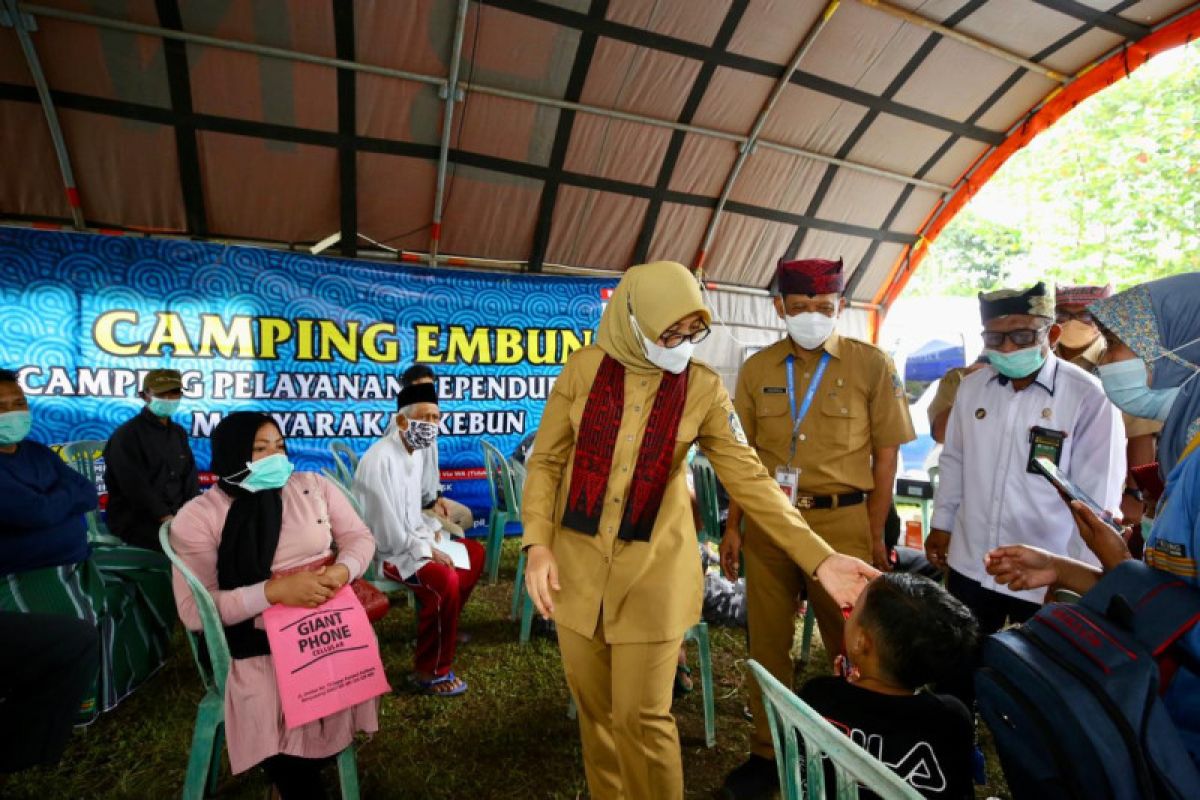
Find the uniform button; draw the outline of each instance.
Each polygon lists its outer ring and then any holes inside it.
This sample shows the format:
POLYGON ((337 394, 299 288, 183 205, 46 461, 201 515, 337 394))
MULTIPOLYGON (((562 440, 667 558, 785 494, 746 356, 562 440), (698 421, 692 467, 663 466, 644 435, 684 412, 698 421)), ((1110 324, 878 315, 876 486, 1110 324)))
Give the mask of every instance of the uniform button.
POLYGON ((627 441, 633 441, 633 438, 635 438, 631 435, 629 435, 625 438, 627 438, 627 441))
POLYGON ((848 409, 844 407, 840 409, 842 414, 846 414, 848 413, 848 409))
POLYGON ((634 409, 635 412, 640 412, 641 410, 641 406, 635 406, 634 409))
POLYGON ((800 434, 798 438, 799 438, 800 441, 805 441, 806 439, 806 434, 800 434))
POLYGON ((648 382, 646 380, 642 380, 644 381, 641 381, 641 386, 647 386, 648 382))
POLYGON ((803 379, 804 378, 807 379, 810 377, 810 373, 806 372, 802 374, 803 379))
POLYGON ((622 472, 628 472, 628 466, 623 466, 622 468, 622 472))

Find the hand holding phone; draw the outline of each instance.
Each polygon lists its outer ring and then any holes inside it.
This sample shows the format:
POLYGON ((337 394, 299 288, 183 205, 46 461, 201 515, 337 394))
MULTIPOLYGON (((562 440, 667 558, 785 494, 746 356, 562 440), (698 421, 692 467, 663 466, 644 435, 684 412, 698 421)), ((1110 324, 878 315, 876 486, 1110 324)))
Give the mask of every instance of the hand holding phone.
POLYGON ((1059 492, 1068 504, 1072 501, 1078 501, 1087 507, 1100 520, 1118 534, 1122 534, 1122 529, 1109 512, 1104 509, 1093 499, 1068 478, 1048 457, 1039 456, 1033 459, 1033 467, 1044 476, 1059 492))

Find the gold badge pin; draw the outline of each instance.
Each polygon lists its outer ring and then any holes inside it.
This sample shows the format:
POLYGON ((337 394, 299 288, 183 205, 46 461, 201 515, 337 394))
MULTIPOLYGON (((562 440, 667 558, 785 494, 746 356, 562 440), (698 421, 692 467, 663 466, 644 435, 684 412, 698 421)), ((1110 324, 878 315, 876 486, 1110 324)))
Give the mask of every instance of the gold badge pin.
POLYGON ((1047 407, 1043 409, 1041 415, 1043 419, 1050 419, 1052 415, 1051 409, 1047 407))
POLYGON ((987 411, 983 408, 978 408, 975 412, 976 419, 985 419, 987 411))

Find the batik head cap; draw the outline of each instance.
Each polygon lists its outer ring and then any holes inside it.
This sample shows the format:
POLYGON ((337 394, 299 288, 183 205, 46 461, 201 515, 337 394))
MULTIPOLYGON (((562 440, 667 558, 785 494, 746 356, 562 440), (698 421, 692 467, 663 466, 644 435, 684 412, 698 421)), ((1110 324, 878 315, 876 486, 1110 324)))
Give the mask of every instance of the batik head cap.
POLYGON ((844 288, 844 278, 843 263, 840 257, 837 261, 818 259, 780 260, 777 265, 776 284, 781 295, 803 294, 811 296, 830 293, 841 294, 844 288))
POLYGON ((986 323, 1000 317, 1012 315, 1028 315, 1054 319, 1054 299, 1049 293, 1044 282, 1039 282, 1029 289, 1004 289, 978 294, 982 322, 986 323))
POLYGON ((1113 295, 1114 289, 1110 283, 1104 286, 1079 286, 1059 285, 1056 290, 1056 306, 1073 305, 1086 306, 1113 295))

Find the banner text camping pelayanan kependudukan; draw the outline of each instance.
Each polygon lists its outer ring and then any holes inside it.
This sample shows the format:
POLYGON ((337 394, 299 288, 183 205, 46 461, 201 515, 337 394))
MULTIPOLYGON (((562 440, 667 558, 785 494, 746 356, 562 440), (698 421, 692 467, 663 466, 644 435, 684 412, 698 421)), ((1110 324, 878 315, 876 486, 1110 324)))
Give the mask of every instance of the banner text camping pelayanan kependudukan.
POLYGON ((567 356, 589 342, 614 281, 383 266, 262 249, 215 244, 0 228, 0 367, 18 370, 34 413, 33 438, 49 444, 104 438, 142 407, 136 395, 145 371, 169 366, 184 374, 184 404, 174 419, 189 431, 201 470, 209 464, 209 434, 225 413, 249 408, 273 414, 289 440, 289 452, 299 469, 316 470, 330 465, 329 443, 341 439, 361 454, 383 433, 394 410, 402 371, 417 362, 435 369, 444 416, 440 446, 442 475, 447 494, 482 513, 489 505, 479 440, 487 439, 507 454, 538 425, 543 405, 567 356))

